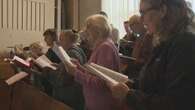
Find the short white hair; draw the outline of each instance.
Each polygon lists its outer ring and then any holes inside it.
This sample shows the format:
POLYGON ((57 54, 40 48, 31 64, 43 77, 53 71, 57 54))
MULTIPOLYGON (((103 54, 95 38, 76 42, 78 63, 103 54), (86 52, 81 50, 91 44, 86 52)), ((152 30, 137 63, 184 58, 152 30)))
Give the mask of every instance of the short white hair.
POLYGON ((96 15, 89 16, 86 20, 86 29, 89 29, 90 27, 90 31, 94 31, 92 32, 96 33, 97 36, 100 37, 106 38, 110 36, 111 31, 111 27, 110 23, 109 23, 107 18, 102 15, 98 14, 94 14, 96 15))

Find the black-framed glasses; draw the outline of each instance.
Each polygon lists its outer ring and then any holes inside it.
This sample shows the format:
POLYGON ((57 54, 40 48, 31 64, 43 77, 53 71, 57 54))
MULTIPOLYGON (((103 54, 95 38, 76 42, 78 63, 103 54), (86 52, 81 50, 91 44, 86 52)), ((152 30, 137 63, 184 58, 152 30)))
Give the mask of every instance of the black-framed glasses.
POLYGON ((137 38, 141 37, 141 34, 136 32, 132 30, 130 26, 129 25, 129 30, 132 35, 137 38))

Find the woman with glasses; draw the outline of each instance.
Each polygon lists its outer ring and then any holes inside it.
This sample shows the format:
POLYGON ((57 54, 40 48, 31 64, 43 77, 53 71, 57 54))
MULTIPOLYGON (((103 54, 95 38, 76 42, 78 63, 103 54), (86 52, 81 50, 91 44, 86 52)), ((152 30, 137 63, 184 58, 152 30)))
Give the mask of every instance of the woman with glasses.
POLYGON ((134 84, 139 86, 135 88, 133 84, 130 88, 124 84, 120 84, 111 87, 114 96, 122 100, 128 100, 129 106, 136 108, 134 109, 151 110, 194 110, 195 108, 195 71, 194 67, 195 63, 195 36, 193 33, 194 27, 193 18, 194 16, 190 8, 188 8, 185 0, 141 0, 140 5, 140 10, 141 18, 143 22, 149 33, 153 34, 156 40, 157 44, 154 49, 151 59, 147 63, 140 74, 138 85, 136 82, 134 84))

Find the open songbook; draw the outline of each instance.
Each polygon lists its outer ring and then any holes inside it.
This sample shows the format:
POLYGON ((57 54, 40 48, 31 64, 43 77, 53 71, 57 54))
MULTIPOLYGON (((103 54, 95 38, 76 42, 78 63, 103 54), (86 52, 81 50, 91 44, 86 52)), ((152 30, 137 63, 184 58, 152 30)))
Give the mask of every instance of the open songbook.
POLYGON ((8 85, 11 85, 20 80, 26 77, 27 75, 28 77, 28 73, 24 72, 20 72, 16 74, 5 81, 8 85))
POLYGON ((69 65, 73 65, 72 61, 71 63, 71 58, 69 56, 63 48, 64 47, 57 45, 55 42, 54 45, 52 49, 60 59, 63 63, 65 63, 69 65))
POLYGON ((44 55, 43 55, 39 57, 35 60, 34 61, 37 65, 41 67, 41 68, 48 67, 54 70, 56 70, 56 67, 52 65, 52 62, 44 55))
POLYGON ((112 70, 102 66, 92 63, 88 64, 85 64, 86 69, 91 73, 105 80, 112 85, 115 85, 119 83, 127 83, 125 82, 130 81, 128 78, 128 76, 124 75, 123 74, 112 70))
POLYGON ((12 60, 13 62, 21 66, 28 67, 30 67, 30 63, 27 61, 17 56, 14 56, 12 60))
MULTIPOLYGON (((56 70, 56 67, 52 65, 52 62, 44 55, 41 56, 37 58, 38 59, 33 60, 38 66, 42 68, 47 67, 52 68, 50 69, 56 70)), ((25 60, 17 56, 13 56, 15 57, 12 59, 12 62, 16 63, 16 64, 21 66, 24 67, 30 68, 31 67, 30 62, 30 60, 25 60)))

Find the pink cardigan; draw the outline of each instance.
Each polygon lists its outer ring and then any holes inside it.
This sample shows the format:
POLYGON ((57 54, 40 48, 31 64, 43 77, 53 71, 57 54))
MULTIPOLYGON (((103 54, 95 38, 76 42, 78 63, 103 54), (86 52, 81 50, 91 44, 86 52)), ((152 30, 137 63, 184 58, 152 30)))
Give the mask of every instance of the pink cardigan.
MULTIPOLYGON (((104 80, 100 79, 100 78, 87 73, 84 70, 80 69, 76 72, 75 79, 75 80, 79 82, 83 87, 84 95, 86 103, 86 106, 87 110, 124 110, 123 108, 123 104, 118 101, 119 100, 114 99, 109 89, 104 80)), ((92 62, 97 64, 108 68, 117 71, 119 71, 119 58, 117 49, 111 39, 107 39, 107 40, 98 45, 94 50, 90 58, 89 63, 92 62)))

